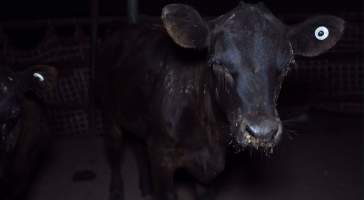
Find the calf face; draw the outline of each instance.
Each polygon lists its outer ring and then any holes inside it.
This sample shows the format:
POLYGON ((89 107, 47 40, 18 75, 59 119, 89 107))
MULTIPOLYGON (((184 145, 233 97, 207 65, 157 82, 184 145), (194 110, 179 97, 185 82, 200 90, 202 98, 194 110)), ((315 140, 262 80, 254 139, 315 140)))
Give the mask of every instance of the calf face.
POLYGON ((283 79, 289 70, 290 63, 294 62, 294 55, 313 56, 321 54, 333 46, 342 35, 344 27, 344 21, 339 18, 331 16, 319 16, 311 18, 300 24, 293 26, 287 26, 274 16, 261 4, 253 5, 243 3, 228 13, 210 21, 204 21, 195 9, 185 5, 177 4, 167 5, 162 12, 162 21, 170 37, 180 46, 184 48, 198 49, 207 51, 206 63, 211 69, 213 80, 212 86, 216 101, 228 122, 233 140, 241 147, 251 146, 258 148, 270 149, 279 141, 282 131, 282 125, 276 107, 277 100, 283 79))

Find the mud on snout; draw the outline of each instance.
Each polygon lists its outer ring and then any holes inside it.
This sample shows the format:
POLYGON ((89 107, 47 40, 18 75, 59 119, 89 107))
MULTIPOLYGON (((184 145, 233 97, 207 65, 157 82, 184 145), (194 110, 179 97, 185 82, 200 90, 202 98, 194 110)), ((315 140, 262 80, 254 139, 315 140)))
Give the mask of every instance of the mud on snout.
POLYGON ((264 117, 257 120, 253 120, 248 118, 244 118, 235 123, 235 125, 233 128, 231 140, 230 142, 235 150, 240 151, 245 149, 250 148, 267 153, 272 153, 275 146, 279 143, 282 133, 282 124, 279 118, 269 117, 264 117))

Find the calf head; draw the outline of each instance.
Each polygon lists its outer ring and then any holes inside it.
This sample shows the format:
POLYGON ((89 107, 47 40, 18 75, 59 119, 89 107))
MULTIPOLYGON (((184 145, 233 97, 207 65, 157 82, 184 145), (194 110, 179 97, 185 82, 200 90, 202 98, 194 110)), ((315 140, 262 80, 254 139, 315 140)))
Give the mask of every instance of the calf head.
POLYGON ((211 68, 213 91, 217 103, 228 121, 233 141, 237 143, 240 148, 249 146, 257 148, 270 149, 279 141, 282 131, 282 125, 276 107, 277 100, 283 79, 287 73, 295 55, 310 57, 319 55, 335 45, 343 33, 345 23, 342 19, 332 16, 319 16, 313 17, 299 24, 292 26, 285 25, 261 4, 250 5, 242 2, 233 10, 217 18, 210 21, 203 20, 197 11, 188 6, 180 4, 172 4, 165 6, 162 12, 162 18, 163 24, 169 35, 175 43, 184 48, 207 50, 206 66, 211 68))
POLYGON ((11 150, 15 146, 16 138, 14 134, 14 130, 18 123, 22 115, 23 107, 23 101, 29 93, 37 92, 37 90, 41 90, 49 88, 54 82, 56 76, 56 72, 55 68, 47 66, 36 66, 21 72, 15 72, 6 67, 0 68, 0 137, 0 152, 5 153, 11 150))

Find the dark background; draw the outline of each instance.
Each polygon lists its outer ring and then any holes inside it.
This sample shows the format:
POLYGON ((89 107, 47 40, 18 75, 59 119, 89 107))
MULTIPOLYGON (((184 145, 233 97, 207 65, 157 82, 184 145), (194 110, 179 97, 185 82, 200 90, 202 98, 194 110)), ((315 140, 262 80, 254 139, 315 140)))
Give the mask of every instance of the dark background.
MULTIPOLYGON (((57 18, 70 17, 75 17, 90 16, 90 0, 2 0, 0 3, 0 20, 19 19, 57 18)), ((265 0, 264 3, 275 13, 309 12, 312 13, 327 13, 332 14, 346 12, 359 12, 363 10, 363 0, 298 0, 265 0)), ((202 14, 209 15, 219 15, 236 6, 239 0, 220 1, 204 0, 140 0, 139 3, 141 13, 151 15, 159 15, 161 8, 166 4, 175 2, 184 3, 191 5, 198 9, 202 14)), ((99 11, 101 16, 121 16, 126 14, 126 0, 99 0, 99 11)), ((246 2, 254 3, 259 1, 253 0, 247 0, 246 2)))
MULTIPOLYGON (((287 131, 275 155, 268 159, 263 156, 237 155, 234 164, 230 164, 218 181, 219 191, 231 199, 287 200, 358 200, 362 189, 362 140, 362 116, 352 115, 362 109, 364 71, 362 61, 362 20, 356 19, 363 16, 363 0, 265 0, 264 4, 276 15, 283 16, 291 22, 299 21, 288 16, 298 13, 301 18, 316 14, 331 14, 343 17, 348 23, 344 37, 332 51, 314 59, 297 59, 299 68, 293 70, 283 88, 280 99, 280 105, 286 105, 292 101, 301 108, 292 113, 288 111, 281 113, 282 118, 295 122, 287 131), (328 111, 323 113, 307 109, 312 103, 316 109, 328 111)), ((55 107, 50 109, 49 114, 53 128, 57 134, 65 137, 57 141, 52 162, 46 166, 30 192, 30 200, 54 200, 103 199, 107 196, 108 178, 103 146, 100 138, 91 137, 87 140, 73 136, 90 136, 87 127, 87 112, 81 109, 67 110, 55 107), (87 169, 95 172, 97 178, 90 182, 73 182, 71 178, 75 171, 75 166, 82 170, 87 169)), ((57 27, 57 31, 49 36, 43 33, 50 27, 28 27, 23 29, 17 28, 5 28, 5 35, 10 37, 9 47, 0 43, 0 62, 23 65, 45 63, 52 59, 58 61, 59 70, 73 69, 71 73, 65 74, 61 77, 53 98, 68 102, 83 102, 87 99, 89 58, 89 38, 69 38, 65 44, 62 39, 56 37, 61 29, 57 27), (24 56, 23 60, 7 59, 12 48, 16 54, 16 47, 24 47, 33 53, 49 53, 39 59, 29 59, 33 56, 24 56), (72 58, 67 63, 59 58, 68 56, 72 58), (61 49, 60 55, 53 55, 53 49, 61 49), (80 51, 73 51, 73 45, 79 47, 80 51)), ((91 0, 0 0, 0 23, 11 20, 52 19, 82 17, 90 16, 91 0)), ((203 16, 211 16, 220 15, 236 6, 240 0, 138 0, 141 14, 159 16, 163 5, 176 2, 188 4, 198 9, 203 16)), ((126 0, 99 0, 99 16, 126 16, 126 0)), ((129 162, 125 162, 127 199, 138 199, 130 189, 130 180, 137 180, 129 174, 136 174, 134 166, 129 162)), ((259 2, 248 0, 249 4, 259 2)))

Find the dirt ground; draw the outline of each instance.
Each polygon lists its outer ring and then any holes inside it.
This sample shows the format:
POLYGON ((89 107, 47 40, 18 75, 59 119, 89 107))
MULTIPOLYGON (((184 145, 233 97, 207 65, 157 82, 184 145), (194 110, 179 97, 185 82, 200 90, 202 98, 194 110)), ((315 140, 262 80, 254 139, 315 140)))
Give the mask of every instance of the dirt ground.
MULTIPOLYGON (((217 194, 217 200, 359 200, 361 195, 363 172, 362 166, 363 150, 362 125, 363 119, 359 117, 317 113, 312 113, 303 116, 303 120, 288 127, 290 134, 286 133, 282 141, 274 154, 268 157, 262 154, 245 152, 231 155, 226 170, 212 183, 211 187, 217 194)), ((108 193, 109 170, 105 160, 103 142, 101 137, 66 137, 58 138, 50 160, 42 169, 30 192, 30 200, 107 200, 108 193)), ((138 187, 138 181, 135 160, 132 153, 128 150, 125 156, 124 166, 122 170, 124 177, 126 200, 137 200, 142 199, 138 187)), ((179 191, 180 199, 191 199, 191 192, 185 180, 181 182, 179 191)))

